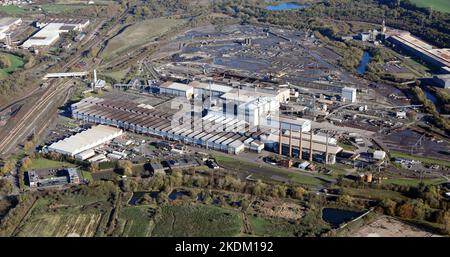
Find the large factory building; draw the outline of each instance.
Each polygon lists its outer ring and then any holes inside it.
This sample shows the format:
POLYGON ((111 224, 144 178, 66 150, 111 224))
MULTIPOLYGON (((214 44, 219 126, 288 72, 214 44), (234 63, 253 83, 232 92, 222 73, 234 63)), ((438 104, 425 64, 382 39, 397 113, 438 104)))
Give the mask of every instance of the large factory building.
POLYGON ((36 22, 36 27, 40 28, 40 30, 25 41, 22 45, 23 48, 38 47, 47 47, 53 44, 60 38, 60 34, 69 32, 70 31, 81 31, 85 28, 90 24, 89 20, 85 20, 61 19, 52 19, 48 20, 36 22))
POLYGON ((422 60, 437 69, 439 69, 446 74, 450 68, 450 49, 443 49, 437 48, 425 42, 420 39, 413 36, 408 32, 402 32, 391 36, 386 39, 392 43, 396 46, 400 47, 412 55, 422 60))
MULTIPOLYGON (((270 117, 265 124, 256 127, 250 126, 249 122, 234 116, 227 116, 222 113, 209 113, 204 116, 191 116, 190 112, 186 117, 197 117, 196 121, 189 118, 180 122, 179 116, 167 111, 160 111, 155 108, 146 108, 136 103, 119 100, 108 100, 90 97, 72 105, 72 114, 74 118, 88 122, 108 125, 137 133, 150 135, 216 150, 234 154, 238 154, 246 149, 252 151, 261 152, 264 148, 271 150, 273 144, 279 142, 278 138, 282 138, 283 134, 279 136, 280 126, 284 134, 288 130, 306 132, 310 131, 312 123, 308 120, 287 118, 270 117)), ((311 138, 305 135, 304 142, 304 149, 325 153, 328 144, 317 135, 313 136, 313 145, 307 145, 311 138)), ((338 147, 332 147, 333 143, 330 138, 328 153, 335 156, 342 149, 338 147)), ((282 144, 289 143, 282 139, 282 144)))
POLYGON ((83 153, 84 152, 99 146, 108 142, 122 135, 123 130, 108 126, 100 125, 91 128, 80 133, 74 135, 52 144, 48 147, 47 151, 51 152, 55 152, 66 155, 74 157, 83 153))

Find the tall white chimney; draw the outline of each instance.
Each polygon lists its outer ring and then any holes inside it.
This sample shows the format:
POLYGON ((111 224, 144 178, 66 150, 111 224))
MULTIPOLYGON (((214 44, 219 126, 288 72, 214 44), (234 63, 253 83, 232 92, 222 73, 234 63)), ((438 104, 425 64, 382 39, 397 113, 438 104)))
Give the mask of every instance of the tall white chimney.
POLYGON ((96 69, 94 69, 94 83, 93 81, 95 87, 97 84, 97 76, 96 69))

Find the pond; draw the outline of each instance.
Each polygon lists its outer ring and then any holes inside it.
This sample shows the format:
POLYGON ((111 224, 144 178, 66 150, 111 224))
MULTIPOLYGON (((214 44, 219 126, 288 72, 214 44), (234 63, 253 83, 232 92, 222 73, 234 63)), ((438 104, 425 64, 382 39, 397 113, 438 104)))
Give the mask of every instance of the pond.
POLYGON ((364 51, 363 55, 357 68, 357 73, 360 75, 364 74, 366 72, 367 66, 370 63, 371 57, 369 53, 370 52, 364 51))
POLYGON ((342 224, 350 221, 358 217, 364 213, 362 212, 350 211, 341 209, 333 208, 324 208, 322 211, 322 219, 326 222, 330 224, 334 227, 338 227, 342 224))
POLYGON ((426 88, 423 88, 424 93, 427 99, 431 101, 435 106, 437 111, 440 112, 441 112, 441 107, 439 103, 438 105, 438 100, 434 94, 426 88))
POLYGON ((177 191, 176 190, 172 191, 169 195, 169 199, 173 201, 184 196, 186 196, 190 197, 190 193, 187 191, 177 191))
POLYGON ((279 11, 295 9, 303 9, 307 7, 307 5, 299 4, 298 3, 286 2, 287 3, 282 3, 274 5, 270 5, 266 7, 266 10, 273 11, 279 11))
POLYGON ((423 90, 425 94, 426 98, 432 102, 436 105, 438 101, 436 97, 433 93, 426 89, 423 89, 423 90))
POLYGON ((131 198, 128 203, 130 205, 138 205, 140 201, 141 201, 145 194, 149 194, 150 196, 151 197, 155 199, 157 197, 158 193, 159 192, 134 192, 131 198))

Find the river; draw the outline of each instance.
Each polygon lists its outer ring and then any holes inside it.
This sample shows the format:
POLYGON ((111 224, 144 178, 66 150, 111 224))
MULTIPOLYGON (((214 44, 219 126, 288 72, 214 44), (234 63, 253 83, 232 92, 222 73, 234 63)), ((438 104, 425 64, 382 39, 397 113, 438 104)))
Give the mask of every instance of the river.
POLYGON ((371 57, 369 53, 370 52, 364 51, 363 55, 359 64, 357 68, 357 72, 359 75, 363 75, 366 72, 367 66, 370 63, 371 57))
POLYGON ((441 105, 440 105, 438 100, 436 96, 430 91, 426 88, 422 88, 427 99, 431 101, 435 106, 437 111, 440 113, 442 109, 441 110, 441 105))
POLYGON ((423 89, 424 92, 426 97, 428 97, 426 98, 432 102, 436 105, 438 101, 436 97, 433 93, 426 89, 423 89))

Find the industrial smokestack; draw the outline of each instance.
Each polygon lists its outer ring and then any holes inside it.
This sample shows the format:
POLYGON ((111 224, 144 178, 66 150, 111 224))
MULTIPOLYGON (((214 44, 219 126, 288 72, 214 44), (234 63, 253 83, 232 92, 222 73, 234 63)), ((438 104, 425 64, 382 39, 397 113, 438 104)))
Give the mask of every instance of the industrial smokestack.
POLYGON ((311 128, 310 135, 310 139, 309 154, 309 161, 312 162, 313 158, 312 146, 313 136, 313 131, 311 128))
POLYGON ((301 161, 302 157, 302 128, 300 128, 300 132, 299 145, 299 158, 301 161))
POLYGON ((281 158, 282 152, 282 128, 281 123, 280 121, 279 130, 279 158, 281 158))
POLYGON ((290 125, 289 141, 289 158, 292 159, 292 126, 290 125))
POLYGON ((95 87, 97 84, 97 76, 96 69, 94 69, 94 83, 93 81, 95 87))
POLYGON ((328 164, 328 131, 326 134, 326 144, 325 159, 325 164, 328 164))

